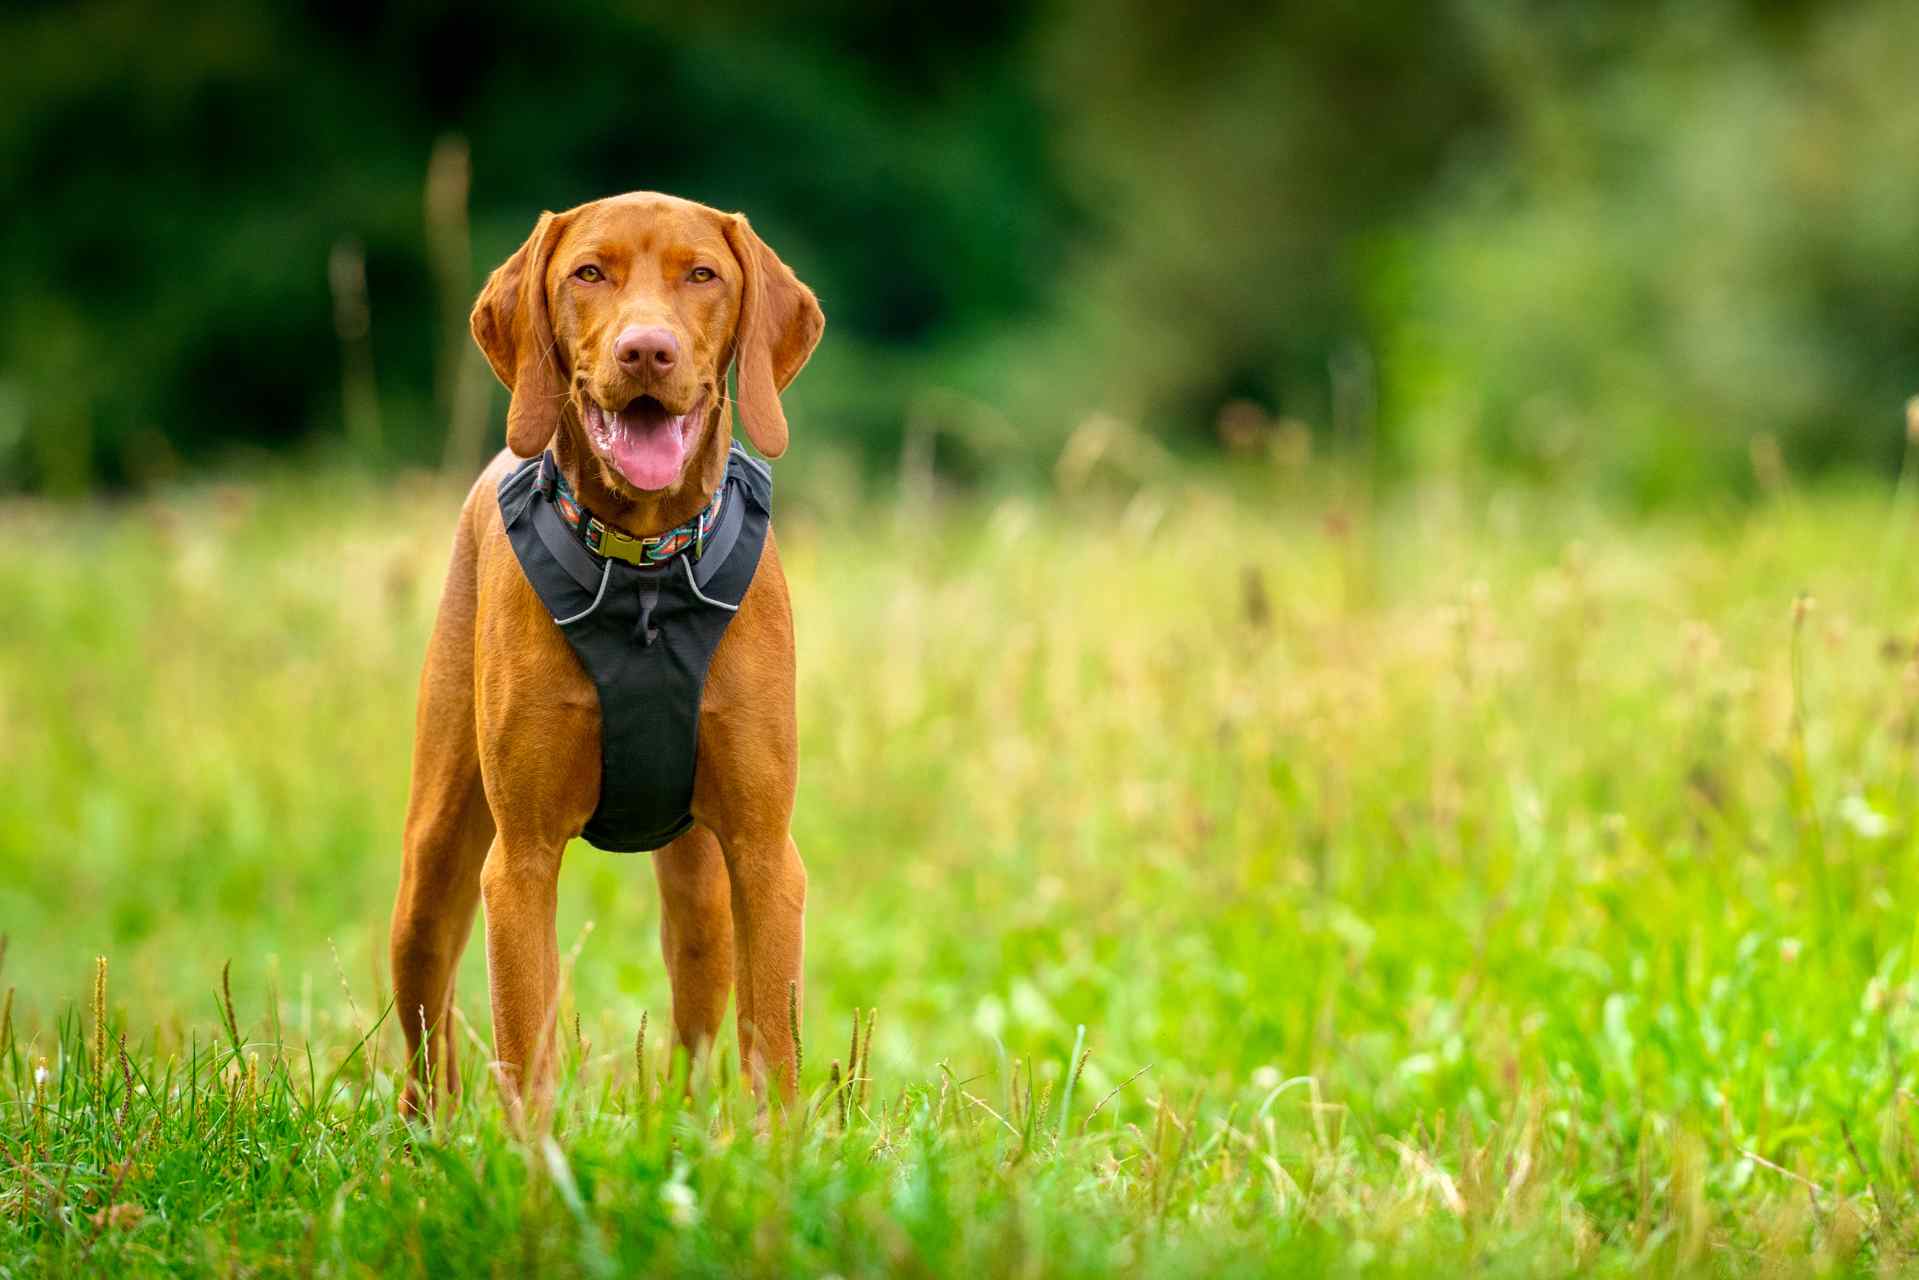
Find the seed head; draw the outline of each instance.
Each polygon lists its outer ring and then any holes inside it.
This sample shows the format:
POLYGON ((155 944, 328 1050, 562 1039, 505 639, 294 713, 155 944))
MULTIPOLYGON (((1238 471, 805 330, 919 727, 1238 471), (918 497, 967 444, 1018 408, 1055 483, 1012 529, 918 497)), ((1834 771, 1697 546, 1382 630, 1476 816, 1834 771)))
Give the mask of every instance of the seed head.
POLYGON ((96 964, 92 1011, 94 1023, 93 1058, 92 1066, 96 1083, 103 1085, 106 1077, 107 1045, 107 1024, 108 962, 106 956, 96 956, 96 964))

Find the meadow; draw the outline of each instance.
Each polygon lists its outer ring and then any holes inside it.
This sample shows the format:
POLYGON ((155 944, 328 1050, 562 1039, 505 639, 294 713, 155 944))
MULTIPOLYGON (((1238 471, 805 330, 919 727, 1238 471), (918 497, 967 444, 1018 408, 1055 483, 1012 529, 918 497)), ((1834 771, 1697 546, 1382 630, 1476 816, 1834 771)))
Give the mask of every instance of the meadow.
POLYGON ((799 621, 803 769, 795 833, 811 875, 802 1105, 760 1114, 723 1057, 693 1073, 670 1059, 655 889, 644 859, 574 847, 562 883, 564 1082, 551 1133, 515 1138, 479 1066, 489 1029, 480 946, 461 971, 469 1102, 438 1130, 408 1130, 393 1114, 401 1054, 383 972, 417 676, 462 483, 287 466, 117 503, 10 502, 0 520, 0 1276, 96 1269, 135 1274, 1243 1275, 1893 1274, 1919 1269, 1919 1098, 1915 1098, 1919 575, 1910 502, 1864 480, 1649 514, 1492 481, 1433 480, 1376 501, 1356 474, 1317 464, 1123 476, 1098 460, 1060 486, 900 501, 827 464, 797 472, 775 517, 799 621))

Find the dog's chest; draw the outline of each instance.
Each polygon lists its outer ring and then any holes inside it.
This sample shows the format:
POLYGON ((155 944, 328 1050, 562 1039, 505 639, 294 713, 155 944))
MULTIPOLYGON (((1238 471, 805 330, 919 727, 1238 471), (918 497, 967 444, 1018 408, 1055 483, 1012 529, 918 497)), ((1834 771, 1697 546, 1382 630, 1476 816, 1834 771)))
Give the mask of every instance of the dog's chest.
POLYGON ((623 852, 657 849, 690 827, 701 702, 711 658, 755 575, 770 515, 770 472, 736 452, 729 460, 724 500, 724 546, 715 541, 697 561, 687 554, 644 568, 590 554, 554 509, 551 489, 541 487, 542 459, 533 459, 502 480, 498 496, 505 529, 521 568, 591 680, 598 696, 601 736, 601 783, 598 805, 581 834, 598 848, 623 852))

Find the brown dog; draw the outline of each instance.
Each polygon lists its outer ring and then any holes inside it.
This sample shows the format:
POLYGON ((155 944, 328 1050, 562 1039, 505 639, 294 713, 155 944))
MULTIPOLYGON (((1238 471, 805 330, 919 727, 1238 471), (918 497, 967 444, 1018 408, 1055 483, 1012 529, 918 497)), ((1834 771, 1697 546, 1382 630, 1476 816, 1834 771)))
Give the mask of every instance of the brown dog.
MULTIPOLYGON (((752 444, 770 459, 784 452, 789 433, 778 397, 818 344, 824 321, 814 296, 754 233, 744 218, 664 195, 637 192, 542 216, 526 243, 491 275, 471 315, 474 338, 511 394, 505 451, 490 464, 466 499, 420 686, 403 870, 391 931, 392 976, 413 1072, 402 1106, 410 1115, 429 1109, 436 1084, 459 1091, 451 1013, 455 972, 483 898, 496 1061, 507 1096, 539 1112, 550 1098, 557 985, 556 894, 563 849, 596 810, 600 786, 600 710, 596 688, 525 576, 506 537, 495 490, 516 460, 550 447, 573 494, 607 524, 638 538, 673 528, 697 515, 722 480, 731 439, 727 370, 736 365, 740 416, 752 444)), ((654 855, 677 1042, 697 1054, 713 1043, 734 984, 741 1063, 759 1088, 769 1071, 788 1098, 796 1085, 788 1001, 801 976, 806 873, 788 831, 797 773, 793 635, 787 587, 770 530, 751 585, 713 654, 699 713, 692 828, 654 855)))

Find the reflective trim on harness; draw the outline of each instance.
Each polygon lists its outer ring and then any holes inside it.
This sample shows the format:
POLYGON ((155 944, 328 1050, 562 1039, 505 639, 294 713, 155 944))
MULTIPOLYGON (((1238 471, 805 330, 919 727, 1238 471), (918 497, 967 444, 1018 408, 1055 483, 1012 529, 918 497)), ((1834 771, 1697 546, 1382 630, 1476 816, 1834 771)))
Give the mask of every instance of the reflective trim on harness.
POLYGON ((737 612, 739 607, 738 603, 730 604, 707 596, 700 590, 691 565, 682 558, 681 564, 685 568, 689 588, 695 597, 703 602, 731 612, 737 612))
POLYGON ((568 618, 563 619, 555 617, 554 621, 558 625, 564 627, 583 620, 597 610, 605 596, 606 588, 611 576, 611 560, 603 568, 599 586, 591 603, 586 609, 568 618))

